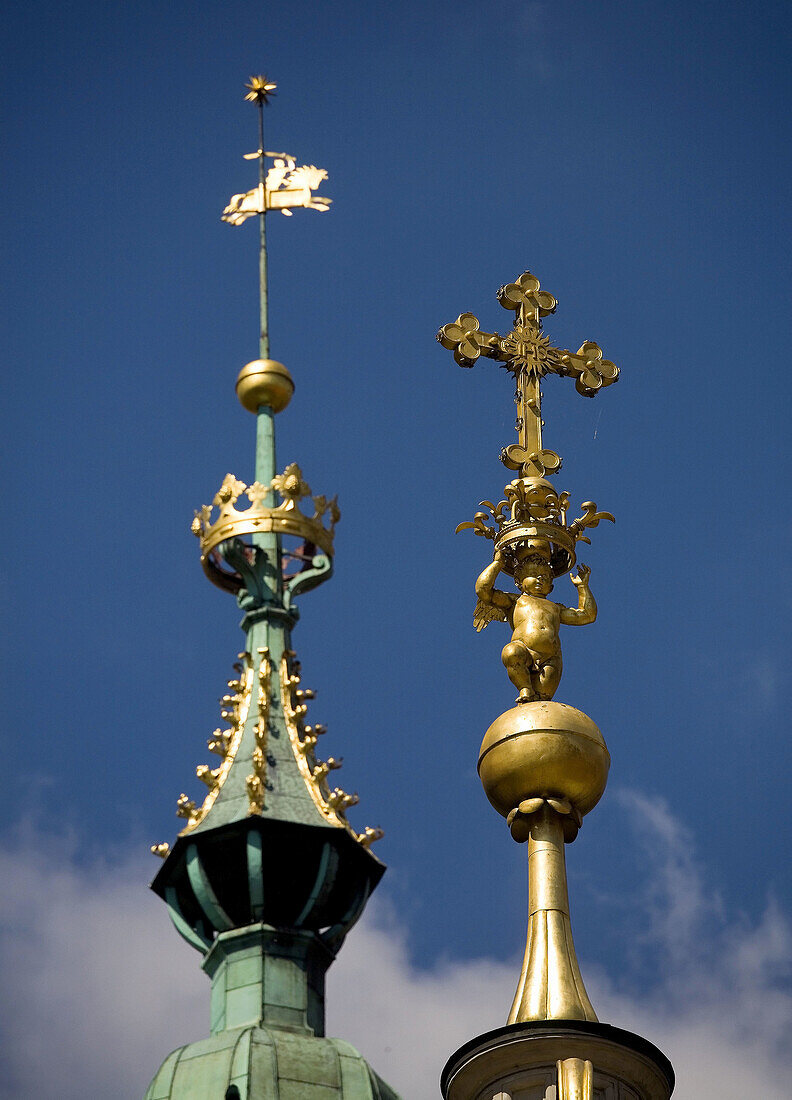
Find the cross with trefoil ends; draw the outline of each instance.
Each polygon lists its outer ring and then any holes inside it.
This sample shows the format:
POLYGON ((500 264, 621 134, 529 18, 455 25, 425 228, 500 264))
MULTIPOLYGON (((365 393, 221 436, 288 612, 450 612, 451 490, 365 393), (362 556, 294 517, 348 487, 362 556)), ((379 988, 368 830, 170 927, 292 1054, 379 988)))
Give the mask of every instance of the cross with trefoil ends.
POLYGON ((551 294, 540 289, 540 281, 532 274, 526 271, 514 282, 500 288, 497 296, 501 305, 515 314, 512 331, 505 336, 480 331, 478 319, 471 313, 461 313, 456 322, 444 325, 437 334, 438 341, 447 349, 453 351, 455 361, 462 367, 473 367, 480 355, 500 361, 514 376, 516 384, 517 424, 519 443, 506 447, 500 455, 504 465, 524 477, 539 477, 556 472, 561 466, 561 456, 542 446, 542 431, 540 382, 546 373, 575 378, 576 391, 585 396, 594 397, 601 388, 617 381, 620 371, 611 361, 604 359, 601 348, 595 342, 585 341, 577 353, 555 348, 541 330, 541 318, 555 312, 557 301, 551 294))

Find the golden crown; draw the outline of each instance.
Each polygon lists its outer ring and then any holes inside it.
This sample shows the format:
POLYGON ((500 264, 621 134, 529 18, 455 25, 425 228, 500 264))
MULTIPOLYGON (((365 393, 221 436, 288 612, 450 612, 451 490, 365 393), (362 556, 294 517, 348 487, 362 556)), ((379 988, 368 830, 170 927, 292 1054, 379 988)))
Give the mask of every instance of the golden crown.
POLYGON ((224 588, 234 590, 239 588, 242 579, 222 568, 218 555, 218 547, 229 540, 248 534, 273 532, 298 537, 333 557, 333 541, 335 526, 341 515, 336 498, 329 500, 324 496, 312 496, 298 463, 291 463, 266 486, 256 481, 249 486, 231 474, 227 474, 211 505, 205 505, 196 513, 191 526, 192 532, 200 539, 201 563, 210 580, 224 588), (308 517, 297 505, 306 497, 312 498, 314 514, 308 517), (281 497, 281 503, 273 507, 265 503, 274 490, 281 497), (235 505, 241 496, 246 496, 251 504, 242 510, 235 505), (325 526, 325 517, 329 517, 329 525, 325 526))
POLYGON ((551 484, 542 478, 517 478, 504 488, 504 499, 495 504, 486 500, 479 504, 488 511, 477 512, 473 520, 459 524, 456 530, 472 529, 475 534, 493 540, 495 548, 504 552, 504 571, 513 576, 516 568, 528 557, 538 557, 546 560, 557 577, 572 569, 576 561, 575 547, 578 541, 591 542, 584 532, 586 528, 595 528, 603 518, 615 522, 612 513, 597 510, 596 504, 590 501, 582 503, 583 515, 568 525, 567 518, 570 496, 565 490, 559 494, 551 484))

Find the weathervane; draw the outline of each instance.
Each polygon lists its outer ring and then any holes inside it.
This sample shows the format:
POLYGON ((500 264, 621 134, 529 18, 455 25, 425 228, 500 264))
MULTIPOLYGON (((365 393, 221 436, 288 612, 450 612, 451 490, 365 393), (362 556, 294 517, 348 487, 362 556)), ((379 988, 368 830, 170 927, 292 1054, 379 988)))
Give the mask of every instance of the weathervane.
POLYGON ((269 152, 264 149, 263 111, 278 86, 264 75, 251 77, 245 86, 248 90, 244 98, 258 105, 259 142, 257 152, 242 154, 245 160, 259 160, 259 186, 247 192, 233 195, 222 213, 222 220, 233 225, 240 225, 249 217, 259 214, 260 234, 260 359, 267 359, 269 354, 267 282, 266 213, 278 209, 285 215, 291 216, 293 208, 302 207, 325 212, 333 200, 312 194, 327 177, 327 172, 312 165, 297 166, 295 158, 286 153, 269 152), (274 159, 273 165, 267 171, 266 158, 274 159))

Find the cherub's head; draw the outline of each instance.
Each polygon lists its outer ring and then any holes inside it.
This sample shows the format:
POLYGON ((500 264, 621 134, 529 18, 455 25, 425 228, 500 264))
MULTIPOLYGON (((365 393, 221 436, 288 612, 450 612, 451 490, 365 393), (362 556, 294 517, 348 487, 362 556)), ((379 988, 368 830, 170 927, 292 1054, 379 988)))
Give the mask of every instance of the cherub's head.
POLYGON ((523 594, 541 597, 547 596, 553 587, 553 573, 549 564, 542 558, 533 555, 517 563, 514 573, 514 579, 523 594))

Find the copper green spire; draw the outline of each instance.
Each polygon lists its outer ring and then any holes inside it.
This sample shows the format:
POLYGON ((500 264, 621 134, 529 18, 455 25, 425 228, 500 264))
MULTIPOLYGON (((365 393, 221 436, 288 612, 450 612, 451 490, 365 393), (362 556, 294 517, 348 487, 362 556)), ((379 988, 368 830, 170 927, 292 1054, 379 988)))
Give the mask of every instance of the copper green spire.
POLYGON ((289 405, 295 388, 287 367, 269 357, 267 298, 266 215, 277 209, 288 215, 295 206, 326 210, 329 202, 312 194, 327 173, 312 166, 297 167, 294 157, 264 151, 262 111, 276 84, 263 76, 250 78, 245 98, 258 105, 259 149, 245 158, 259 160, 259 187, 233 197, 223 213, 224 221, 237 226, 253 214, 259 217, 260 357, 243 367, 235 390, 242 406, 257 417, 255 471, 249 482, 227 473, 213 499, 196 513, 192 529, 199 540, 202 568, 213 583, 236 596, 245 641, 221 700, 221 724, 208 737, 209 761, 197 765, 195 785, 203 788, 201 797, 179 796, 176 809, 184 825, 171 850, 165 843, 151 849, 165 860, 151 887, 164 899, 177 930, 204 956, 203 967, 212 980, 210 1040, 185 1048, 167 1060, 151 1085, 145 1100, 218 1100, 234 1084, 246 1100, 281 1096, 281 1069, 296 1057, 317 1067, 323 1086, 336 1082, 328 1096, 358 1100, 395 1097, 350 1046, 324 1036, 324 975, 385 869, 369 848, 383 833, 371 826, 359 832, 347 821, 346 811, 359 800, 333 782, 341 760, 317 755, 325 729, 307 715, 314 692, 303 686, 300 664, 292 647, 292 631, 299 617, 296 599, 332 576, 334 528, 341 515, 336 499, 314 494, 297 462, 276 467, 275 417, 289 405))

